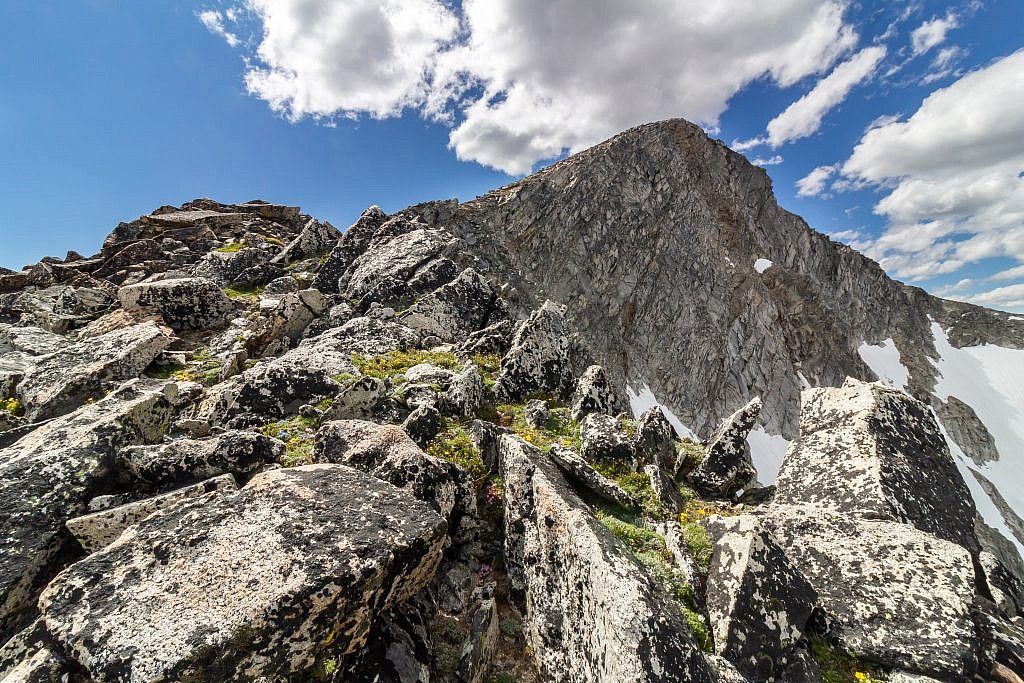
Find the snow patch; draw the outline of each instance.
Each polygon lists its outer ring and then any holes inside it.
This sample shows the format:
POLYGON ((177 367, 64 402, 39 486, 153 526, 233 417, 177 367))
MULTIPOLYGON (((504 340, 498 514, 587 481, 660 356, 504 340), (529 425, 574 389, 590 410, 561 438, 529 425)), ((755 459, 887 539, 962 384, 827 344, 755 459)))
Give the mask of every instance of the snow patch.
POLYGON ((858 348, 858 353, 864 362, 876 375, 880 380, 889 386, 905 392, 909 376, 909 370, 902 364, 900 353, 891 337, 875 346, 864 341, 858 348))
POLYGON ((658 401, 649 386, 645 383, 639 392, 635 392, 632 387, 627 385, 626 389, 631 411, 633 412, 635 418, 639 418, 642 413, 653 406, 659 406, 661 410, 673 428, 679 438, 688 438, 695 441, 699 441, 694 432, 687 427, 665 406, 658 401))
POLYGON ((773 265, 773 261, 763 258, 757 258, 754 263, 754 268, 759 274, 762 273, 773 265))
MULTIPOLYGON (((992 436, 1000 456, 998 460, 979 467, 969 460, 940 424, 950 448, 974 497, 976 504, 986 523, 1003 532, 1007 526, 995 505, 967 469, 974 469, 990 480, 1016 514, 1024 517, 1024 350, 1012 349, 989 344, 956 349, 950 343, 947 334, 937 322, 932 321, 931 328, 939 359, 933 362, 939 374, 933 393, 942 401, 954 396, 971 407, 992 436)), ((1006 533, 1007 538, 1012 539, 1024 555, 1024 549, 1011 534, 1006 533)))
POLYGON ((761 425, 757 425, 748 435, 747 440, 750 447, 751 457, 757 472, 757 480, 760 485, 766 486, 774 483, 782 462, 791 442, 780 435, 769 434, 761 425))

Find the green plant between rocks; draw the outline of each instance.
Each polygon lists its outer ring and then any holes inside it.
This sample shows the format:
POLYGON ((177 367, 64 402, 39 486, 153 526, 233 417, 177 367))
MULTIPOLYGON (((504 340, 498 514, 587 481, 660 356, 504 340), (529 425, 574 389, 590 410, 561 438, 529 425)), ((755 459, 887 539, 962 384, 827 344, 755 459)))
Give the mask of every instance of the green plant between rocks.
POLYGON ((220 253, 235 253, 241 250, 247 246, 244 241, 240 241, 227 244, 217 248, 213 251, 220 253))
POLYGON ((812 654, 818 663, 821 671, 821 678, 823 683, 880 683, 889 679, 881 669, 875 665, 864 662, 854 655, 843 651, 820 636, 814 636, 809 639, 810 649, 812 654))
POLYGON ((286 467, 291 467, 313 463, 313 449, 315 433, 319 421, 315 418, 300 416, 294 416, 290 418, 269 423, 260 428, 260 432, 266 436, 279 439, 285 443, 285 451, 280 463, 286 467))
POLYGON ((454 370, 462 366, 453 353, 445 352, 433 352, 421 350, 399 350, 376 356, 365 356, 358 354, 352 354, 351 358, 353 363, 362 374, 380 379, 389 379, 403 374, 416 365, 423 363, 428 363, 449 370, 454 370))
POLYGON ((443 430, 430 441, 425 450, 430 456, 450 462, 460 466, 467 470, 478 487, 486 481, 488 472, 480 454, 469 435, 461 424, 446 420, 443 425, 443 430))

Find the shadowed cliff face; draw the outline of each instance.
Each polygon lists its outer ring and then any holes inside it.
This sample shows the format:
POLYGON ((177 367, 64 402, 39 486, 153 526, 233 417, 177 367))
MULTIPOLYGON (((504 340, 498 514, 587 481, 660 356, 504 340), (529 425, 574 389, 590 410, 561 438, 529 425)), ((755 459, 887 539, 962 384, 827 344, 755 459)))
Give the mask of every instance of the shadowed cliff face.
POLYGON ((908 391, 926 399, 935 382, 929 315, 949 328, 953 344, 993 341, 1016 348, 1024 344, 1024 326, 1004 314, 938 299, 889 278, 875 262, 809 228, 802 219, 778 207, 765 172, 685 120, 674 120, 637 127, 527 178, 457 207, 449 203, 438 217, 532 301, 550 298, 564 303, 590 350, 617 380, 637 389, 646 385, 694 431, 706 436, 719 420, 757 394, 764 397, 763 420, 768 431, 795 438, 802 375, 813 386, 838 386, 847 375, 869 380, 877 379, 857 353, 858 345, 892 338, 911 373, 908 391))

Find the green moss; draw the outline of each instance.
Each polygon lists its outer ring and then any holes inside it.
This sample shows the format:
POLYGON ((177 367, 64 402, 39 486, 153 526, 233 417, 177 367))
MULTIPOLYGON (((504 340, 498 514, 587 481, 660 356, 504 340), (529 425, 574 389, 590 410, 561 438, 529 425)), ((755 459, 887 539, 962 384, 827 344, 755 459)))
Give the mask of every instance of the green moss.
POLYGON ((633 419, 623 417, 618 419, 618 423, 619 429, 627 435, 631 439, 636 436, 637 426, 637 421, 633 419))
POLYGON ((683 539, 690 556, 698 566, 707 571, 710 565, 713 552, 713 548, 706 530, 701 526, 694 522, 682 524, 683 539))
POLYGON ((579 432, 579 423, 570 418, 568 409, 548 399, 548 403, 551 416, 547 423, 540 428, 535 428, 527 424, 525 418, 525 404, 502 404, 494 407, 494 418, 484 417, 510 429, 529 442, 541 448, 547 449, 556 443, 578 451, 580 447, 579 432))
POLYGON ((426 451, 431 456, 459 465, 467 470, 479 486, 486 480, 487 470, 480 454, 464 427, 456 423, 446 422, 444 430, 437 435, 427 446, 426 451))
POLYGON ((231 299, 242 301, 251 304, 257 303, 263 290, 262 287, 229 286, 221 289, 231 299))
POLYGON ((312 671, 312 676, 315 681, 330 681, 337 670, 337 661, 332 658, 318 661, 312 671))
POLYGON ((215 249, 214 251, 222 253, 235 253, 246 247, 246 244, 242 241, 238 242, 230 243, 215 249))
POLYGON ((500 630, 503 635, 511 637, 518 636, 522 631, 522 627, 520 623, 514 619, 506 617, 500 620, 499 625, 500 630))
POLYGON ((863 662, 853 655, 837 648, 820 636, 810 638, 811 651, 818 663, 821 670, 821 676, 823 683, 876 683, 887 680, 886 676, 874 665, 863 662))
POLYGON ((618 463, 611 464, 601 463, 591 465, 601 474, 615 482, 619 487, 639 500, 645 515, 656 520, 664 520, 668 516, 668 512, 660 499, 651 486, 649 477, 644 473, 631 471, 624 464, 618 463))
POLYGON ((674 564, 674 559, 663 538, 657 533, 600 509, 597 514, 601 522, 618 538, 623 542, 640 564, 646 568, 649 574, 666 592, 675 602, 683 614, 698 644, 706 651, 711 651, 713 644, 706 621, 698 610, 693 589, 686 577, 674 564))
POLYGON ((404 373, 414 366, 423 363, 429 363, 436 366, 451 370, 457 369, 460 365, 454 354, 445 352, 432 352, 420 350, 410 350, 406 351, 394 351, 381 355, 368 357, 357 354, 352 354, 352 362, 362 374, 382 379, 390 378, 404 373))
POLYGON ((186 370, 186 366, 178 363, 171 363, 171 364, 160 366, 153 370, 147 372, 148 376, 158 379, 179 379, 179 374, 186 370))
POLYGON ((331 379, 340 384, 347 384, 356 379, 357 375, 348 372, 344 372, 337 375, 332 376, 331 379))
POLYGON ((317 419, 301 416, 295 416, 290 418, 270 423, 259 429, 264 435, 279 439, 285 443, 285 452, 281 460, 281 464, 287 467, 309 464, 313 463, 313 449, 314 439, 317 423, 317 419))
POLYGON ((201 383, 207 386, 211 386, 219 381, 224 364, 223 360, 214 356, 205 347, 192 352, 186 359, 186 364, 173 364, 161 367, 147 372, 147 376, 162 379, 172 379, 178 381, 192 381, 201 383))

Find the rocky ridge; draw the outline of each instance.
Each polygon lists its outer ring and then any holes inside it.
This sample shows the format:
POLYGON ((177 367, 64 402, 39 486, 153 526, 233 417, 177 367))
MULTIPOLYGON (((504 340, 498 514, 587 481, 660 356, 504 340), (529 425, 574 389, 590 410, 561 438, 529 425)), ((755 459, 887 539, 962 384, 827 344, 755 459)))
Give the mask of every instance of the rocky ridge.
POLYGON ((877 382, 854 350, 863 340, 894 334, 901 349, 930 315, 950 327, 950 340, 1020 342, 1019 325, 994 312, 940 302, 889 280, 873 264, 817 235, 771 203, 766 177, 683 121, 640 128, 468 204, 432 202, 389 215, 372 206, 344 233, 284 205, 197 200, 119 225, 92 258, 72 254, 0 276, 0 479, 7 510, 0 522, 0 681, 18 681, 652 681, 1019 680, 1024 673, 1024 579, 1014 546, 983 524, 938 421, 925 361, 907 354, 913 380, 903 391, 877 382), (793 438, 775 486, 759 487, 746 438, 758 421, 793 438), (640 378, 670 405, 631 415, 626 387, 640 378), (778 263, 757 276, 723 264, 755 253, 778 263), (707 439, 679 438, 669 420, 681 418, 707 439), (802 391, 786 377, 798 371, 820 387, 802 391))

